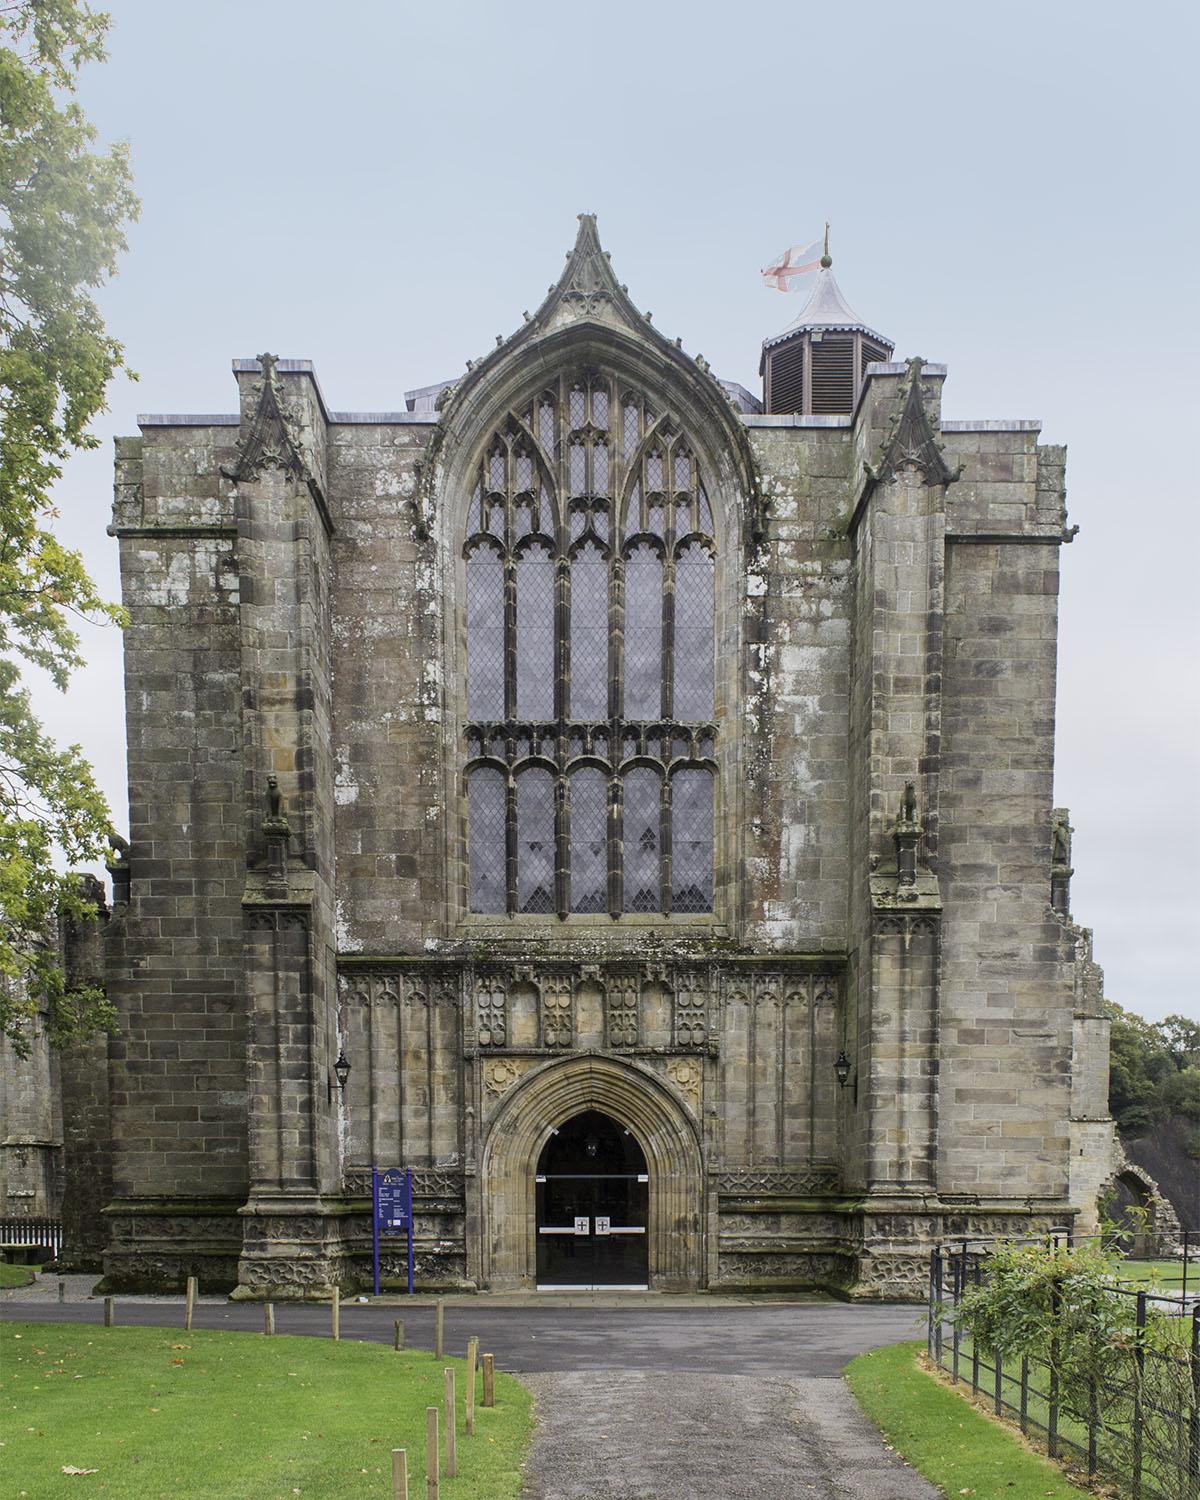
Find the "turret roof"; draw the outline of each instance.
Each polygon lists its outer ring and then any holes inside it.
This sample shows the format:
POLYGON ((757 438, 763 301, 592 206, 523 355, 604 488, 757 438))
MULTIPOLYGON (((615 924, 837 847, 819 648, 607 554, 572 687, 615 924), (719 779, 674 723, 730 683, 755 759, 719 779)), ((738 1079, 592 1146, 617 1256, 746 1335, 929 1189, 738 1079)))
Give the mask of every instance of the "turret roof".
POLYGON ((861 331, 891 347, 894 342, 866 325, 848 305, 829 267, 825 266, 817 273, 816 284, 807 302, 795 320, 779 334, 763 341, 764 350, 801 331, 816 330, 861 331))

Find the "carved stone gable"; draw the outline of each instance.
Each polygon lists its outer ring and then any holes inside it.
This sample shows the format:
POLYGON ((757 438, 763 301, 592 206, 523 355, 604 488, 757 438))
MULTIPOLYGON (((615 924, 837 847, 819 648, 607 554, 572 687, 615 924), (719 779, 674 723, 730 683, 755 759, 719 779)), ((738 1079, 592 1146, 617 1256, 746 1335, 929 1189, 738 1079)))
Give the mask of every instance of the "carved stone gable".
POLYGON ((905 378, 905 399, 899 414, 895 417, 884 442, 877 466, 864 465, 872 485, 886 484, 907 468, 917 471, 926 485, 949 485, 960 476, 962 469, 951 470, 946 462, 925 409, 921 385, 922 359, 914 358, 908 362, 908 374, 905 378))
POLYGON ((277 356, 265 353, 258 356, 263 376, 250 387, 257 396, 257 405, 237 442, 237 460, 232 468, 220 470, 225 477, 238 482, 255 481, 266 469, 275 468, 294 480, 302 480, 312 486, 314 482, 297 439, 293 436, 294 416, 284 403, 282 387, 276 372, 277 356))

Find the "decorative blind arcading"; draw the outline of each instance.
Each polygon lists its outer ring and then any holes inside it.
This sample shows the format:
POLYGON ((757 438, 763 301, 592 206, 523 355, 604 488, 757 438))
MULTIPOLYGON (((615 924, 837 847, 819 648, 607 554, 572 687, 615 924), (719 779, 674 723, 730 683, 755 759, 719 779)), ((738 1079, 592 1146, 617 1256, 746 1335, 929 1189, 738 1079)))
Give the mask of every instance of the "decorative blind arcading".
POLYGON ((715 543, 712 512, 696 459, 677 423, 644 396, 602 373, 564 377, 508 417, 485 445, 467 512, 465 544, 468 718, 466 760, 470 910, 493 914, 708 913, 713 897, 715 543))

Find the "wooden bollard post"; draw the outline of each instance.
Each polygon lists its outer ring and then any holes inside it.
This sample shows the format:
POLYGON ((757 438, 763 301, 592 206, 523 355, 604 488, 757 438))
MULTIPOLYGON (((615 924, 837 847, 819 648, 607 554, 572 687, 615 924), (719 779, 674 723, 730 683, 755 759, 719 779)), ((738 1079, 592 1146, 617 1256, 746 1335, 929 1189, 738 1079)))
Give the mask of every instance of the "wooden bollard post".
POLYGON ((264 1335, 275 1335, 275 1311, 273 1303, 268 1302, 264 1304, 264 1335))
POLYGON ((426 1454, 426 1472, 427 1500, 438 1500, 439 1492, 439 1464, 438 1409, 434 1407, 427 1407, 426 1454))
POLYGON ((114 1326, 114 1298, 110 1296, 105 1298, 104 1305, 104 1327, 110 1327, 114 1326))
POLYGON ((408 1500, 408 1488, 407 1457, 405 1449, 392 1449, 392 1478, 393 1500, 408 1500))
POLYGON ((336 1341, 340 1339, 340 1288, 335 1285, 332 1289, 332 1338, 336 1341))
POLYGON ((456 1410, 455 1373, 453 1367, 447 1367, 444 1372, 445 1384, 445 1471, 448 1478, 456 1478, 456 1410))
POLYGON ((494 1407, 494 1356, 488 1352, 482 1356, 482 1405, 486 1408, 494 1407))
POLYGON ((58 1299, 59 1303, 63 1303, 65 1300, 65 1296, 66 1286, 65 1281, 60 1279, 58 1282, 58 1299))
POLYGON ((444 1299, 438 1298, 436 1303, 435 1322, 435 1358, 442 1359, 444 1352, 444 1299))
POLYGON ((465 1400, 465 1431, 467 1436, 474 1436, 475 1393, 478 1350, 478 1337, 472 1336, 468 1342, 465 1400))
POLYGON ((404 1341, 405 1331, 404 1320, 395 1320, 394 1327, 394 1347, 396 1351, 401 1351, 404 1347, 404 1341))
POLYGON ((198 1285, 197 1277, 189 1276, 186 1282, 185 1325, 185 1331, 191 1331, 193 1324, 193 1317, 198 1285))

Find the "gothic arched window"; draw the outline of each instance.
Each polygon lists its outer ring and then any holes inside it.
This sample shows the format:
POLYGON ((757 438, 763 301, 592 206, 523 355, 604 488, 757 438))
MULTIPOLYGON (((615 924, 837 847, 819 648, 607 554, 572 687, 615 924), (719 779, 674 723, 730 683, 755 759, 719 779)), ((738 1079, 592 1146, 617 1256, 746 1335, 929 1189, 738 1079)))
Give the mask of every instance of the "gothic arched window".
POLYGON ((466 523, 467 777, 469 904, 471 912, 497 914, 708 913, 713 903, 715 737, 714 710, 715 539, 712 514, 696 458, 679 426, 641 394, 604 374, 565 376, 507 419, 485 444, 466 523))

